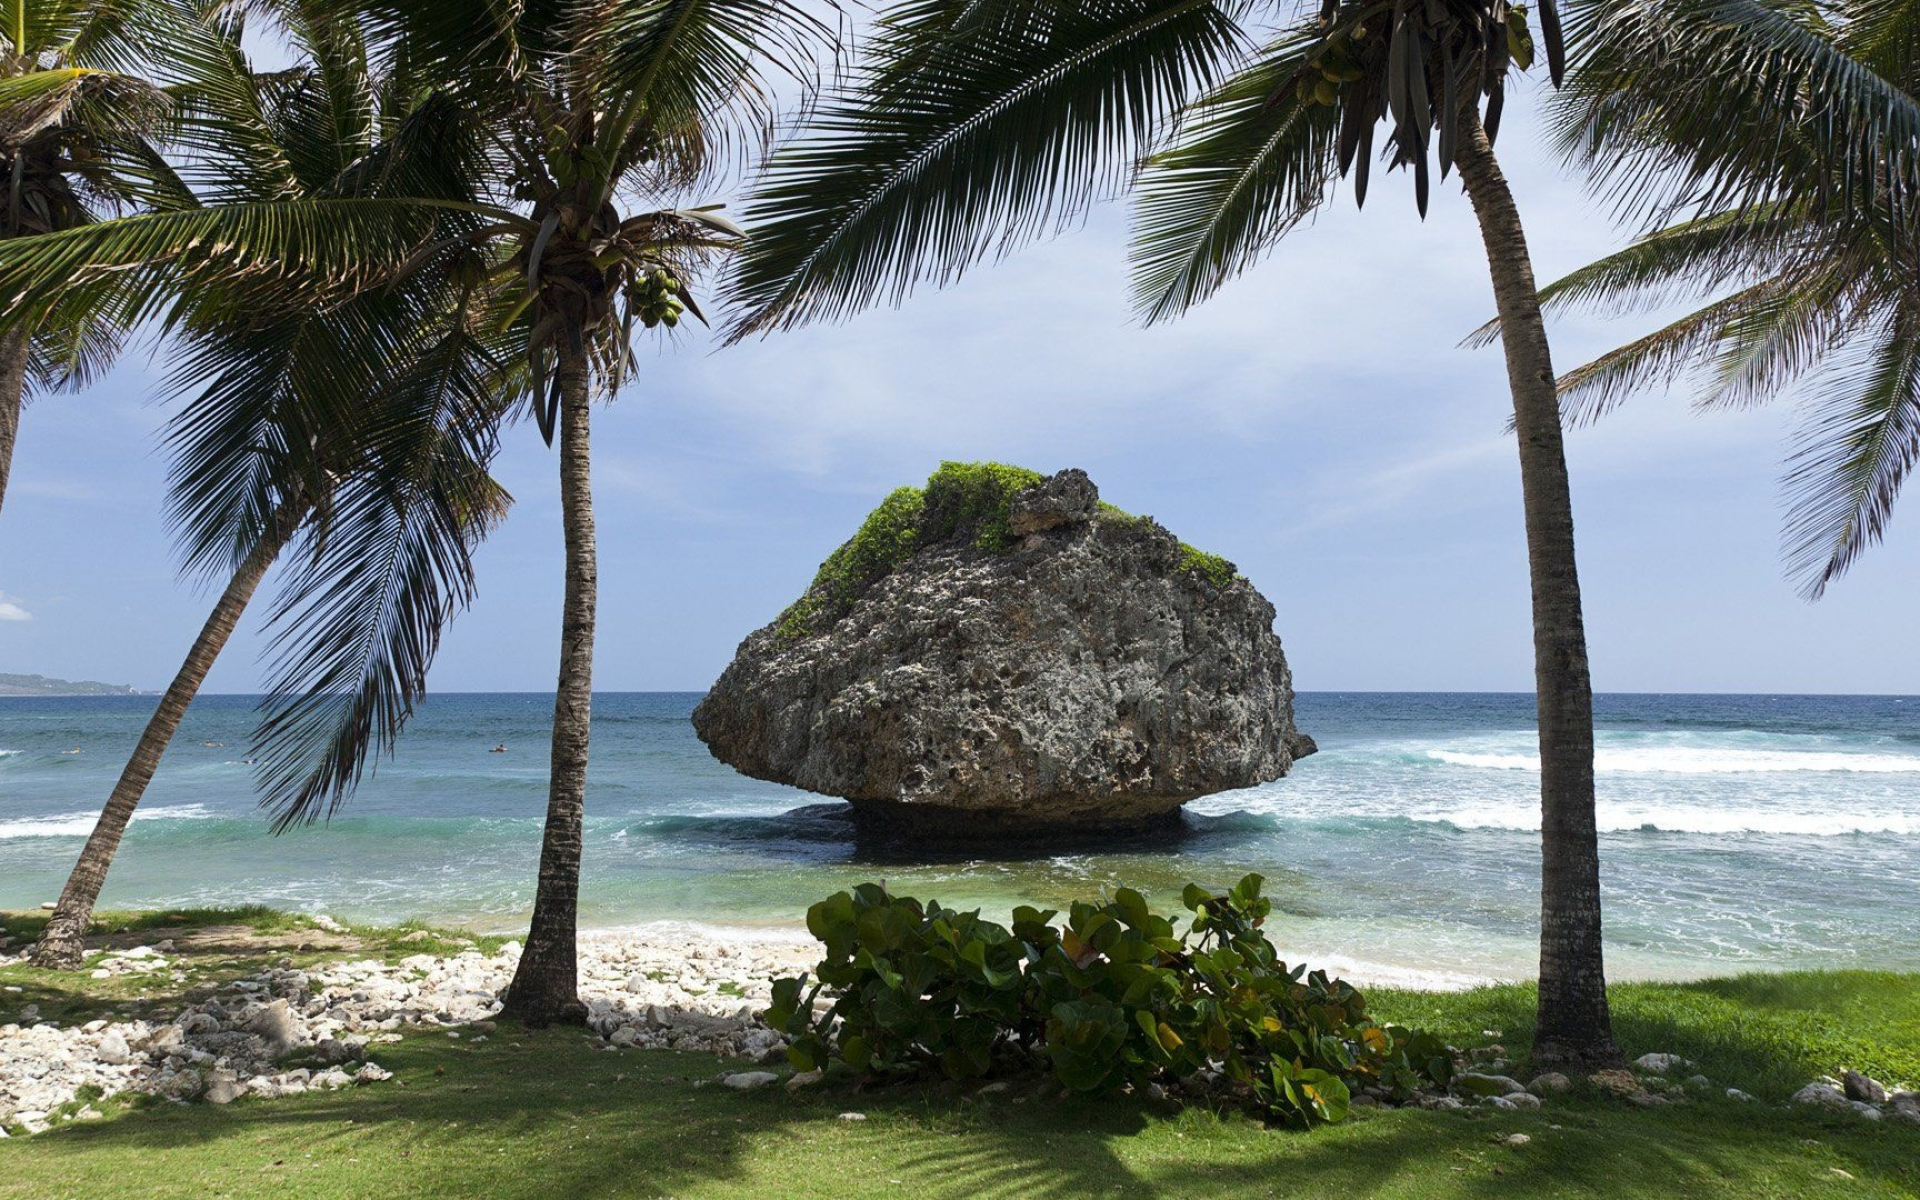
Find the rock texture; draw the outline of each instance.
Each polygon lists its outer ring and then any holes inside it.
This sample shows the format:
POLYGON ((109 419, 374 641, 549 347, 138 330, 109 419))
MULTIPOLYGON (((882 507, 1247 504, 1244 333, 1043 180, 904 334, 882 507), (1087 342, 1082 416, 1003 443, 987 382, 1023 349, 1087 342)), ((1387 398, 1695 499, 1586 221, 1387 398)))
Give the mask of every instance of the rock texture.
MULTIPOLYGON (((1191 798, 1277 779, 1314 746, 1293 727, 1291 676, 1273 627, 1274 609, 1228 562, 1192 551, 1155 522, 1101 507, 1096 486, 1081 471, 1067 471, 1014 492, 1005 507, 1002 549, 986 549, 970 528, 929 537, 925 522, 908 556, 848 601, 831 607, 811 591, 803 611, 824 613, 797 630, 788 618, 751 634, 692 718, 712 754, 748 775, 851 800, 862 815, 913 832, 987 837, 1028 831, 1139 826, 1170 818, 1191 798)), ((936 511, 931 481, 926 509, 936 511)))
MULTIPOLYGON (((0 989, 0 1125, 35 1134, 60 1123, 103 1115, 82 1098, 140 1091, 171 1100, 226 1104, 242 1097, 268 1098, 386 1081, 392 1076, 371 1057, 380 1046, 431 1034, 485 1041, 520 956, 517 942, 492 955, 470 950, 446 958, 421 953, 390 963, 369 957, 296 969, 288 964, 237 980, 173 1013, 104 1017, 75 1026, 42 1019, 37 1005, 9 1008, 19 988, 0 989)), ((818 946, 803 937, 724 938, 686 927, 663 926, 617 934, 583 934, 579 940, 580 988, 592 1028, 614 1049, 653 1048, 782 1061, 785 1039, 756 1016, 771 1001, 770 980, 806 970, 818 959, 818 946)), ((186 981, 161 945, 107 954, 100 968, 114 974, 149 973, 156 983, 186 981)), ((25 951, 15 960, 0 952, 0 968, 25 964, 25 951)))

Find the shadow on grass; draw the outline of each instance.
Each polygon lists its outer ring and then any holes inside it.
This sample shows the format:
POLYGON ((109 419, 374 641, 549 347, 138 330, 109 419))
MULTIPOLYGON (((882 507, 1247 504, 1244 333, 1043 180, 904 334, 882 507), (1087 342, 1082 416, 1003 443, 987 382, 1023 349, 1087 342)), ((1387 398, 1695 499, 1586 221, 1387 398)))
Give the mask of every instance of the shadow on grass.
POLYGON ((274 1186, 291 1194, 377 1194, 376 1178, 405 1195, 430 1178, 432 1195, 520 1198, 672 1195, 700 1184, 730 1195, 771 1171, 785 1184, 761 1195, 834 1195, 865 1167, 932 1195, 1081 1196, 1090 1181, 1127 1178, 1105 1140, 1138 1134, 1148 1121, 1136 1105, 1098 1105, 1088 1127, 1033 1108, 1052 1138, 1072 1134, 1072 1153, 1055 1157, 1011 1122, 970 1114, 956 1089, 943 1085, 792 1095, 779 1088, 746 1094, 697 1083, 728 1066, 719 1059, 665 1052, 606 1053, 575 1032, 529 1033, 503 1025, 496 1038, 521 1038, 522 1049, 413 1046, 392 1055, 391 1064, 412 1086, 390 1085, 225 1106, 165 1106, 98 1122, 69 1125, 35 1139, 79 1195, 87 1181, 72 1170, 77 1164, 127 1162, 229 1193, 274 1186), (974 1164, 962 1167, 946 1151, 962 1147, 974 1164), (857 1123, 837 1119, 851 1107, 869 1117, 857 1123), (876 1166, 873 1146, 889 1147, 876 1166))
POLYGON ((171 1013, 191 1001, 210 996, 230 980, 253 975, 284 956, 303 962, 360 949, 356 941, 317 931, 264 932, 242 923, 181 925, 158 922, 88 936, 88 958, 74 970, 44 970, 25 965, 8 965, 0 977, 8 987, 20 989, 0 994, 0 1023, 18 1019, 24 1006, 36 1005, 42 1019, 70 1020, 114 1010, 171 1013), (125 971, 100 980, 90 975, 103 951, 170 941, 162 969, 125 971), (185 973, 185 979, 174 979, 175 972, 185 973))
MULTIPOLYGON (((78 970, 50 971, 12 963, 0 969, 0 981, 19 991, 0 992, 0 1023, 18 1019, 24 1005, 38 1005, 41 1017, 64 1020, 118 1008, 169 1015, 185 1004, 208 996, 232 980, 251 976, 282 961, 305 967, 329 960, 364 956, 394 961, 416 953, 451 956, 471 947, 492 954, 506 939, 489 936, 470 936, 417 922, 339 931, 322 928, 307 917, 260 906, 98 913, 86 941, 87 959, 78 970), (90 975, 103 952, 166 943, 166 970, 124 972, 99 981, 90 975), (189 973, 184 981, 171 978, 176 969, 189 973)), ((36 939, 49 918, 45 912, 0 913, 7 934, 23 945, 36 939)))
MULTIPOLYGON (((1810 1080, 1854 1068, 1889 1082, 1920 1083, 1920 982, 1912 973, 1836 971, 1748 975, 1680 984, 1616 984, 1610 991, 1615 1038, 1629 1059, 1651 1052, 1679 1054, 1721 1088, 1735 1086, 1768 1101, 1782 1101, 1810 1080)), ((1523 1056, 1529 1047, 1536 995, 1532 985, 1509 985, 1456 993, 1370 991, 1376 1013, 1398 1022, 1426 1027, 1464 1047, 1499 1039, 1513 1056, 1523 1056)))
MULTIPOLYGON (((1853 972, 1740 978, 1685 985, 1623 985, 1614 990, 1616 1030, 1626 1051, 1681 1053, 1714 1081, 1715 1095, 1649 1111, 1587 1093, 1554 1100, 1543 1112, 1365 1112, 1349 1124, 1308 1133, 1268 1130, 1242 1116, 1160 1110, 1128 1099, 1042 1098, 1029 1079, 990 1099, 936 1083, 863 1091, 831 1085, 790 1094, 777 1087, 746 1093, 695 1085, 728 1065, 702 1055, 609 1051, 579 1031, 498 1029, 484 1045, 422 1029, 377 1054, 399 1076, 390 1084, 222 1107, 167 1105, 69 1126, 9 1145, 0 1196, 288 1195, 561 1197, 566 1200, 622 1195, 818 1197, 1007 1197, 1022 1200, 1308 1196, 1801 1197, 1832 1187, 1863 1195, 1920 1196, 1920 1128, 1784 1105, 1787 1092, 1812 1075, 1854 1065, 1906 1082, 1920 1073, 1920 991, 1911 975, 1853 972), (1745 1105, 1717 1096, 1726 1085, 1754 1092, 1763 1102, 1745 1105), (1499 1140, 1514 1132, 1533 1139, 1517 1148, 1499 1140)), ((1376 992, 1374 1006, 1384 1018, 1427 1026, 1465 1046, 1483 1044, 1493 1029, 1513 1053, 1525 1053, 1535 997, 1531 987, 1511 986, 1455 994, 1376 992)))
POLYGON ((71 1189, 22 1194, 436 1195, 582 1199, 627 1195, 995 1197, 1023 1200, 1301 1196, 1800 1196, 1839 1170, 1898 1194, 1916 1188, 1916 1133, 1780 1109, 1712 1101, 1653 1112, 1588 1099, 1557 1102, 1542 1113, 1372 1111, 1343 1126, 1307 1132, 1267 1129, 1242 1116, 1160 1110, 1129 1099, 1039 1098, 1029 1080, 988 1101, 949 1085, 738 1092, 695 1084, 727 1066, 717 1059, 664 1052, 606 1053, 576 1031, 530 1034, 504 1025, 484 1047, 418 1035, 380 1057, 400 1075, 393 1084, 276 1100, 160 1108, 63 1128, 32 1139, 6 1173, 16 1185, 55 1181, 71 1189), (1497 1139, 1524 1131, 1532 1143, 1510 1148, 1497 1139), (849 1109, 865 1113, 864 1122, 838 1120, 849 1109))
MULTIPOLYGON (((244 925, 255 929, 288 928, 303 923, 299 917, 262 905, 251 905, 223 908, 184 908, 126 911, 102 910, 94 914, 88 939, 89 945, 120 945, 117 936, 162 930, 172 933, 215 925, 244 925)), ((13 910, 0 912, 0 931, 22 942, 37 939, 52 915, 48 911, 13 910)))

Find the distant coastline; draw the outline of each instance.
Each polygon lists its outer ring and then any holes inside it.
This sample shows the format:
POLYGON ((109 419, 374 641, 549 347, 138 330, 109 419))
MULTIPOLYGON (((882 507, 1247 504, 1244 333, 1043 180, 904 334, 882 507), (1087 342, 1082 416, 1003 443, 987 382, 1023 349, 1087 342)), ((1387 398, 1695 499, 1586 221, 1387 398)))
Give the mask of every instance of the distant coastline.
POLYGON ((113 684, 87 680, 73 681, 33 674, 0 673, 0 697, 59 697, 144 694, 129 685, 113 684))

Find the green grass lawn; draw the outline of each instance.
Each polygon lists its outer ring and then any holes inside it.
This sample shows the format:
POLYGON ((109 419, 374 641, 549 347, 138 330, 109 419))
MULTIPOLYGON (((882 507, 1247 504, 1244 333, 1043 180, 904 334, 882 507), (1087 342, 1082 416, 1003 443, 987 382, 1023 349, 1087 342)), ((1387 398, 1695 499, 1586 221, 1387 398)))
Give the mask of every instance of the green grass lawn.
MULTIPOLYGON (((563 1197, 903 1197, 1141 1198, 1268 1197, 1841 1197, 1920 1196, 1920 1127, 1783 1107, 1786 1094, 1811 1077, 1853 1065, 1890 1080, 1920 1081, 1920 976, 1869 973, 1752 976, 1690 985, 1633 985, 1615 989, 1618 1030, 1631 1053, 1661 1050, 1688 1056, 1716 1083, 1716 1096, 1651 1111, 1587 1093, 1553 1101, 1541 1112, 1359 1112, 1347 1125, 1308 1132, 1269 1129, 1240 1116, 1154 1106, 1138 1100, 1046 1097, 1031 1079, 990 1097, 941 1083, 861 1092, 848 1085, 741 1093, 696 1084, 730 1065, 701 1055, 605 1050, 578 1030, 529 1032, 503 1024, 484 1045, 423 1032, 377 1054, 396 1080, 346 1091, 217 1106, 114 1106, 108 1117, 0 1142, 0 1197, 563 1197), (1760 1097, 1753 1105, 1716 1098, 1729 1085, 1760 1097), (1523 1147, 1498 1142, 1512 1132, 1531 1136, 1523 1147)), ((1461 1044, 1482 1045, 1492 1029, 1510 1049, 1523 1049, 1532 997, 1520 986, 1453 994, 1377 992, 1374 1005, 1391 1019, 1433 1027, 1461 1044)), ((86 979, 61 993, 78 1004, 86 979)))

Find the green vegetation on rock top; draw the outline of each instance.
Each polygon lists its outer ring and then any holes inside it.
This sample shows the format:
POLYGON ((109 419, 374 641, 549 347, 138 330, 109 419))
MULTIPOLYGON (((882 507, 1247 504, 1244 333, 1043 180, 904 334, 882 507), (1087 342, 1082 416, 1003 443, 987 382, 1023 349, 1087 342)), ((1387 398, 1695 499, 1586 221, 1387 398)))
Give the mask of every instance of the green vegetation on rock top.
POLYGON ((1180 570, 1200 574, 1218 587, 1226 587, 1239 577, 1235 565, 1221 556, 1200 550, 1182 541, 1180 570))
POLYGON ((815 616, 825 610, 840 612, 851 606, 866 589, 904 562, 919 545, 921 520, 925 505, 925 491, 909 486, 896 489, 865 519, 853 538, 833 552, 820 568, 807 591, 778 618, 778 634, 787 640, 803 636, 810 630, 815 616))
MULTIPOLYGON (((964 541, 985 552, 1003 555, 1013 549, 1009 518, 1014 494, 1047 478, 1031 469, 1002 463, 944 461, 922 487, 903 486, 894 490, 871 512, 853 536, 823 563, 806 592, 776 619, 776 632, 781 639, 794 640, 811 632, 822 613, 835 619, 848 610, 868 588, 892 572, 921 548, 951 541, 964 541)), ((1182 542, 1180 568, 1224 588, 1239 577, 1232 563, 1182 542)), ((1103 518, 1129 522, 1149 521, 1103 501, 1099 506, 1103 518)))
POLYGON ((1033 470, 993 462, 967 463, 947 461, 927 481, 925 519, 922 531, 923 545, 964 537, 979 549, 992 553, 1006 553, 1011 547, 1011 534, 1008 525, 1012 499, 1015 493, 1046 478, 1033 470))

